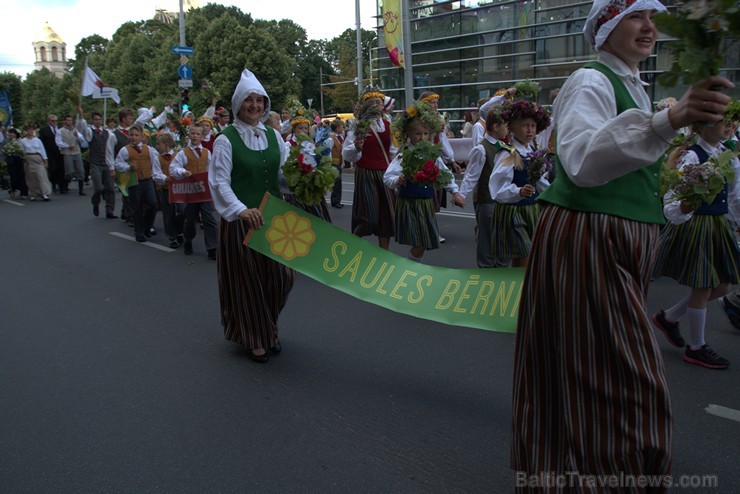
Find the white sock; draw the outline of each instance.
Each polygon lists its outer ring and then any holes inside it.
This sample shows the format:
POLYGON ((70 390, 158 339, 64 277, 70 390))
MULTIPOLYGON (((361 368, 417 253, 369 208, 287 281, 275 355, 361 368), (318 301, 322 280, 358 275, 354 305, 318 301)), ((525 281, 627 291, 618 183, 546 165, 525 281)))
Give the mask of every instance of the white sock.
POLYGON ((410 251, 409 251, 406 257, 407 259, 423 264, 423 255, 417 258, 418 257, 413 256, 410 251))
POLYGON ((704 333, 707 309, 705 308, 700 309, 688 307, 687 311, 690 334, 689 337, 689 345, 692 350, 697 350, 705 344, 704 333))
POLYGON ((690 295, 688 295, 677 303, 675 305, 664 311, 665 316, 667 320, 671 322, 675 322, 682 317, 687 313, 688 303, 690 295))

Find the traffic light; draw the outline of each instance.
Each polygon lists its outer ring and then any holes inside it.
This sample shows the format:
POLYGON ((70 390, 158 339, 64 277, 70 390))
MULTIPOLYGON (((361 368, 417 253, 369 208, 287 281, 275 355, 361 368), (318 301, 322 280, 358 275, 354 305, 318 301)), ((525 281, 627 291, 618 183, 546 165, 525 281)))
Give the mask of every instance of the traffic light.
POLYGON ((181 90, 181 114, 189 110, 189 89, 185 88, 181 90))

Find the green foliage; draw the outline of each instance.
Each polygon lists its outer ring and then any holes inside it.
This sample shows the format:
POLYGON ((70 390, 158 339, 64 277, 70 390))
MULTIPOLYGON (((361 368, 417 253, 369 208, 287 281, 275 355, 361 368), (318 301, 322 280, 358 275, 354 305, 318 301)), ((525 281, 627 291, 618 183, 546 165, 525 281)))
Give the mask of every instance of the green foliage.
POLYGON ((6 90, 14 113, 13 117, 15 126, 21 126, 24 122, 22 118, 22 106, 21 102, 22 96, 22 85, 21 78, 16 74, 9 72, 0 73, 0 90, 6 90))
POLYGON ((423 186, 430 186, 436 189, 442 189, 450 184, 453 177, 449 170, 442 168, 438 168, 436 161, 440 156, 440 145, 427 141, 421 141, 413 146, 407 146, 401 153, 401 165, 403 173, 407 180, 415 182, 423 186))

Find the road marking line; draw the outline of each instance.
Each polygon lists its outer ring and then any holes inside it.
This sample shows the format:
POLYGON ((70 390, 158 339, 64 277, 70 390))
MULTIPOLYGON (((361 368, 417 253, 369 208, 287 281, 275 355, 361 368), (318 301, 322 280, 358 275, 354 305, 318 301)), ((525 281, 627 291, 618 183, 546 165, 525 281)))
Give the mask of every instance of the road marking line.
POLYGON ((139 243, 146 246, 160 250, 164 252, 175 252, 175 249, 168 248, 148 241, 146 242, 136 242, 135 237, 118 232, 109 232, 109 234, 114 236, 128 240, 134 242, 139 243))
POLYGON ((25 204, 21 203, 11 200, 7 199, 3 199, 3 203, 4 202, 18 206, 25 206, 25 204))
POLYGON ((707 413, 731 420, 738 422, 740 422, 740 411, 718 405, 713 404, 709 404, 705 410, 707 413))

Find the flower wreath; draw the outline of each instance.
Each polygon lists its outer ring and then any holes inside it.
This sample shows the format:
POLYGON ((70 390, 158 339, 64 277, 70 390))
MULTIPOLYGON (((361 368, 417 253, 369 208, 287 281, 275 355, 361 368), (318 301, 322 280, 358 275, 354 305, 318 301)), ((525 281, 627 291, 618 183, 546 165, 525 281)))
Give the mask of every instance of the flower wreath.
POLYGON ((436 135, 441 129, 441 120, 437 113, 428 103, 421 101, 414 101, 412 105, 403 111, 398 113, 391 126, 392 134, 397 145, 402 146, 406 145, 407 138, 406 129, 410 122, 415 118, 419 118, 424 125, 429 128, 430 132, 436 135))
POLYGON ((433 94, 428 95, 418 101, 425 103, 430 103, 435 100, 439 100, 440 96, 435 93, 431 93, 433 94))
POLYGON ((724 122, 729 124, 740 121, 740 100, 733 100, 728 106, 726 113, 725 111, 724 122))
POLYGON ((374 98, 378 98, 384 101, 385 97, 380 88, 372 86, 367 86, 364 91, 360 99, 361 103, 369 99, 374 98))
POLYGON ((295 97, 289 97, 287 103, 287 107, 291 117, 290 122, 292 128, 297 125, 302 124, 306 124, 310 126, 311 122, 307 117, 307 111, 300 101, 295 97))
POLYGON ((510 123, 518 119, 532 118, 536 123, 537 129, 537 133, 541 132, 550 125, 550 117, 547 111, 540 105, 530 101, 521 100, 503 105, 501 113, 503 120, 510 123))

